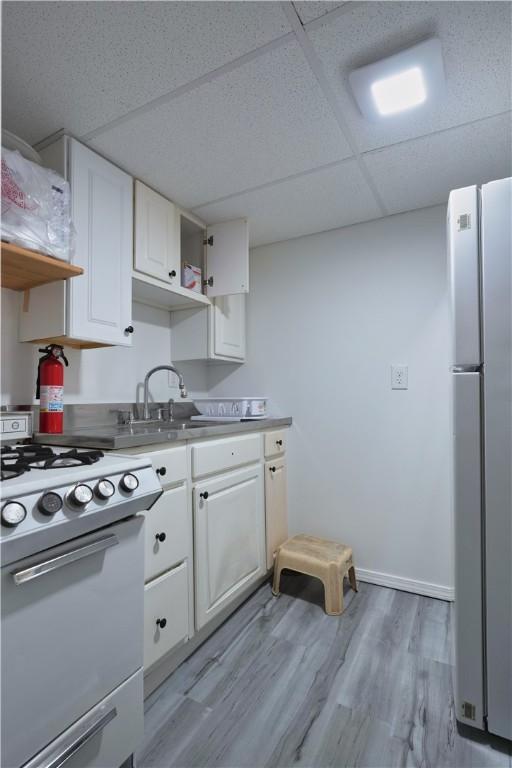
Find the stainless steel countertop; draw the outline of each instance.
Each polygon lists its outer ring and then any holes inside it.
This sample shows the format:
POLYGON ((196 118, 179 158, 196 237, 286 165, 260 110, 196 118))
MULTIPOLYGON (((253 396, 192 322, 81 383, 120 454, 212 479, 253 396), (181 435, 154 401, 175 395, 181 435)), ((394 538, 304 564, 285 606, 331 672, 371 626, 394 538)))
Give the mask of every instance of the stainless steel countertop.
POLYGON ((146 424, 95 426, 77 428, 59 435, 53 435, 38 433, 34 434, 34 442, 51 445, 118 450, 167 442, 171 443, 195 439, 200 439, 276 428, 292 425, 292 417, 283 417, 241 422, 217 422, 185 421, 175 425, 166 422, 146 424))

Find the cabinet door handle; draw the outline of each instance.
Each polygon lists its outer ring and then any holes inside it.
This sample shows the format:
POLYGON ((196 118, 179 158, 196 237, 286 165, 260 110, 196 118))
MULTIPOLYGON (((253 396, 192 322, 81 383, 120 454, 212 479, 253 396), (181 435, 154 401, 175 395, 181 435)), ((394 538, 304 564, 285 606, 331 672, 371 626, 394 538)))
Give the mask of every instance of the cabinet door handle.
POLYGON ((207 500, 209 496, 209 494, 206 490, 205 492, 200 493, 200 498, 207 500))
POLYGON ((283 445, 283 441, 282 439, 278 439, 277 441, 276 439, 276 443, 278 446, 282 446, 283 445))
POLYGON ((156 620, 156 624, 160 629, 164 629, 167 623, 167 622, 166 618, 159 618, 156 620))
POLYGON ((131 324, 124 329, 124 332, 127 334, 131 334, 134 332, 134 328, 131 324))
POLYGON ((155 538, 158 541, 163 543, 166 539, 166 533, 164 532, 160 532, 162 533, 156 533, 155 538))
POLYGON ((167 470, 165 466, 163 466, 161 467, 156 469, 156 473, 161 476, 167 475, 166 474, 167 470))
POLYGON ((270 467, 269 466, 269 471, 274 472, 272 473, 276 472, 276 467, 274 466, 270 467))
POLYGON ((170 278, 172 278, 176 277, 176 270, 173 269, 168 273, 170 278))

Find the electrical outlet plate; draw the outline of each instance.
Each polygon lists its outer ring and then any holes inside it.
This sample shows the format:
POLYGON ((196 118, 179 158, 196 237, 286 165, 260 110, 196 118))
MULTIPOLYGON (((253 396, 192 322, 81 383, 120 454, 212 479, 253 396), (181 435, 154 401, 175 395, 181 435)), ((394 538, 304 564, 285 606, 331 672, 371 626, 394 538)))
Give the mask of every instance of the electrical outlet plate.
POLYGON ((408 365, 391 365, 391 389, 408 389, 408 365))

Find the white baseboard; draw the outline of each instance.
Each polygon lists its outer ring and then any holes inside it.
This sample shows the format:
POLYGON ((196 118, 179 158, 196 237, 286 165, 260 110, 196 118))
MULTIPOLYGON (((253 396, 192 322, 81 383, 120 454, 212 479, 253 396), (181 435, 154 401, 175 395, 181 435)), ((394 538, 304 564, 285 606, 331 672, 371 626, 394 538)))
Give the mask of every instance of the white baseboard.
POLYGON ((448 601, 454 601, 454 588, 397 576, 390 574, 384 573, 358 568, 356 564, 356 577, 362 581, 377 585, 414 593, 421 595, 432 597, 448 601))

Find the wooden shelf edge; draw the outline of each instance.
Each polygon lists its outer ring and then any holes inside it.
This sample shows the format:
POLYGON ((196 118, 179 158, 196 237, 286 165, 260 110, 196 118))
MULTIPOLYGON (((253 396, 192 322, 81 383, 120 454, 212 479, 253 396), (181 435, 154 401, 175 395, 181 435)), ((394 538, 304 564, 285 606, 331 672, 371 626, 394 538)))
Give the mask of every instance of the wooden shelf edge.
POLYGON ((83 269, 69 263, 39 252, 24 248, 14 244, 1 241, 1 263, 0 286, 19 291, 23 291, 45 284, 78 276, 83 274, 83 269))
POLYGON ((51 343, 60 345, 64 347, 70 347, 74 349, 81 349, 79 350, 105 348, 113 346, 112 344, 108 344, 78 339, 66 336, 53 336, 55 337, 50 337, 38 339, 33 339, 21 343, 28 343, 46 346, 51 343))

